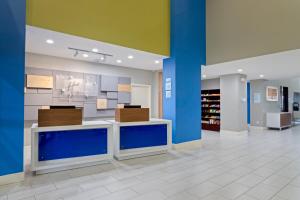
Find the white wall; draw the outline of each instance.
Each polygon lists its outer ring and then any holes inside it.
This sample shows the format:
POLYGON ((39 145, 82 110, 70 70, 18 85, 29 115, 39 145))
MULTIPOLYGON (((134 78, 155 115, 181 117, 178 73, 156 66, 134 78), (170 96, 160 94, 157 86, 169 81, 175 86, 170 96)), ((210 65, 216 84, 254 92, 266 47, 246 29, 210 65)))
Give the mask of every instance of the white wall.
MULTIPOLYGON (((131 77, 132 79, 132 84, 140 84, 151 85, 152 92, 151 97, 152 117, 158 117, 158 72, 122 67, 117 66, 94 63, 75 60, 55 57, 36 54, 26 53, 26 67, 30 67, 46 69, 62 70, 85 73, 109 75, 131 77)), ((28 122, 30 123, 25 124, 25 130, 26 134, 25 139, 25 145, 30 143, 28 135, 29 135, 29 128, 32 122, 28 122)))
POLYGON ((217 78, 213 79, 206 79, 201 81, 201 90, 209 90, 216 89, 220 89, 220 78, 217 78))
MULTIPOLYGON (((265 127, 266 125, 266 113, 269 112, 280 112, 280 101, 276 102, 274 102, 266 101, 266 87, 269 86, 278 87, 276 88, 280 89, 280 86, 285 86, 289 88, 289 111, 292 112, 293 107, 292 107, 294 96, 294 92, 300 92, 300 78, 293 78, 295 79, 273 80, 255 80, 251 81, 251 125, 254 126, 265 127), (253 99, 255 93, 257 93, 261 94, 261 102, 259 103, 254 103, 253 99)), ((300 112, 295 112, 294 115, 296 118, 300 118, 300 112)))
POLYGON ((221 103, 221 130, 230 131, 236 131, 238 132, 247 130, 247 103, 246 99, 247 95, 247 81, 245 75, 237 74, 233 74, 229 75, 225 75, 220 77, 220 81, 221 103))

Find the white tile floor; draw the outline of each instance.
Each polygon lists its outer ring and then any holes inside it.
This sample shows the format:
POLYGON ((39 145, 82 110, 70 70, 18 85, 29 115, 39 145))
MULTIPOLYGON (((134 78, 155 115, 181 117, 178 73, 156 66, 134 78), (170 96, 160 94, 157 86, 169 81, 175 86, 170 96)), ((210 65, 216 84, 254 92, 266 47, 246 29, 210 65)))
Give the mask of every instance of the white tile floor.
POLYGON ((124 161, 110 164, 72 170, 38 176, 32 176, 27 172, 26 179, 23 183, 0 186, 0 200, 75 200, 200 200, 228 200, 232 199, 241 200, 300 200, 300 127, 296 127, 281 132, 277 131, 253 131, 246 135, 229 134, 225 135, 208 132, 203 133, 203 147, 198 149, 182 151, 173 151, 168 154, 124 161))

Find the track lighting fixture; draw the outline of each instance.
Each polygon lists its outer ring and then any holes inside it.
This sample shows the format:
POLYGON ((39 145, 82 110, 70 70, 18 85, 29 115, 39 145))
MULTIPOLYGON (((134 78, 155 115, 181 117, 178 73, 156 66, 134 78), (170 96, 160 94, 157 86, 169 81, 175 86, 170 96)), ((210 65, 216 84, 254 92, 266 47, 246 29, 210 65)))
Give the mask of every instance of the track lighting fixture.
POLYGON ((80 52, 84 58, 89 58, 90 56, 93 57, 92 55, 95 54, 93 55, 98 55, 99 57, 99 58, 95 60, 98 62, 105 62, 107 58, 107 57, 111 57, 114 55, 99 52, 99 50, 97 49, 92 49, 91 51, 82 49, 74 48, 70 47, 67 49, 74 51, 73 57, 77 57, 80 52))

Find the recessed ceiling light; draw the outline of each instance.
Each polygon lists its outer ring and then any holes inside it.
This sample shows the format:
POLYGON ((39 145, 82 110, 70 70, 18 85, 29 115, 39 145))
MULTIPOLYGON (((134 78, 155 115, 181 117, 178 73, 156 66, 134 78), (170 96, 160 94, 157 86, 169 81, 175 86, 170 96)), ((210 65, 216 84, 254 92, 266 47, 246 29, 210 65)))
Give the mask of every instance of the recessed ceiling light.
POLYGON ((105 58, 106 57, 102 56, 101 55, 100 60, 104 61, 102 60, 105 60, 105 58))
POLYGON ((208 76, 204 74, 203 73, 202 77, 205 78, 208 76))
POLYGON ((92 51, 96 53, 99 51, 97 48, 93 48, 92 51))
POLYGON ((160 62, 161 61, 157 60, 156 59, 155 64, 159 64, 160 62))
POLYGON ((243 72, 243 69, 239 69, 236 71, 240 72, 243 72))
POLYGON ((258 76, 261 78, 264 78, 264 75, 262 74, 258 76))
POLYGON ((122 60, 116 60, 117 63, 122 63, 122 60))
POLYGON ((128 59, 133 59, 134 58, 131 54, 130 56, 129 54, 128 59))
POLYGON ((90 57, 88 56, 90 55, 86 54, 81 55, 85 58, 90 57))
POLYGON ((51 44, 55 43, 54 42, 52 39, 48 39, 47 38, 46 43, 51 44))

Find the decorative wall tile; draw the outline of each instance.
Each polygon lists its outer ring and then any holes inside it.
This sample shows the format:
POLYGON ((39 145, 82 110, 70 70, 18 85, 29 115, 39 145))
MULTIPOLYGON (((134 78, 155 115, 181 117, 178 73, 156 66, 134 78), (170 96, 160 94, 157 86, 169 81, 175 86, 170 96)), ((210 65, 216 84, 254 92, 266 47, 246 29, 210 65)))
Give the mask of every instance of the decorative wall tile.
POLYGON ((107 92, 100 92, 99 91, 98 98, 102 99, 103 98, 107 98, 107 92))
POLYGON ((131 78, 127 77, 119 77, 118 83, 121 84, 125 84, 130 85, 131 83, 131 78))
POLYGON ((131 92, 131 85, 125 84, 118 84, 118 92, 131 92))
POLYGON ((107 100, 107 108, 109 109, 113 109, 117 108, 118 100, 107 100))
POLYGON ((97 99, 97 109, 107 109, 108 103, 107 99, 97 99))
POLYGON ((121 104, 127 104, 131 102, 131 93, 127 92, 118 92, 118 103, 121 104))
POLYGON ((84 74, 84 95, 88 97, 91 96, 96 96, 98 95, 99 87, 98 88, 99 84, 99 79, 97 75, 88 74, 84 74))
POLYGON ((118 99, 118 92, 107 92, 107 99, 118 99))
POLYGON ((118 77, 110 76, 102 75, 101 78, 101 91, 118 91, 118 77))
POLYGON ((54 71, 53 74, 55 81, 54 81, 55 83, 54 87, 56 90, 60 90, 64 89, 65 85, 65 81, 69 78, 70 74, 70 72, 62 71, 54 71))
POLYGON ((48 89, 52 89, 53 87, 53 77, 51 76, 32 75, 27 74, 26 79, 26 87, 29 88, 37 88, 48 89))
MULTIPOLYGON (((123 104, 130 104, 131 94, 127 92, 118 92, 118 84, 131 85, 131 78, 102 75, 87 74, 74 72, 55 70, 50 70, 34 68, 26 68, 26 73, 34 75, 40 75, 53 76, 53 89, 34 89, 26 88, 24 89, 25 97, 25 120, 37 120, 38 107, 53 105, 74 105, 78 107, 84 107, 84 118, 105 117, 113 117, 115 114, 115 108, 119 107, 123 107, 123 104), (69 92, 65 89, 70 79, 74 80, 78 79, 82 80, 82 89, 77 88, 75 93, 69 92), (97 109, 97 103, 100 103, 100 109, 97 109), (103 99, 101 103, 96 100, 98 99, 103 99)), ((23 85, 26 86, 26 81, 23 85)))

